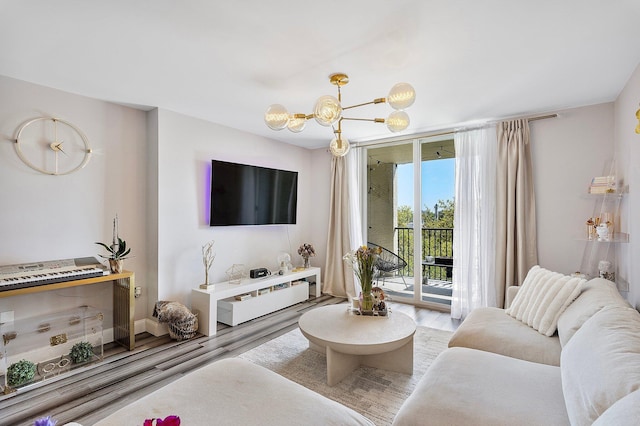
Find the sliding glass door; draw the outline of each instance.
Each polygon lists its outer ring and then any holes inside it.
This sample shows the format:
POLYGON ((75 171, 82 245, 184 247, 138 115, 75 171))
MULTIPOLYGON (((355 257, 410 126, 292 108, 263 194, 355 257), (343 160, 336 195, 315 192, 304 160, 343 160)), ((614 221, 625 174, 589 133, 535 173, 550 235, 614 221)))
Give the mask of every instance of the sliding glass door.
POLYGON ((455 159, 453 139, 440 137, 401 141, 388 144, 367 147, 366 205, 365 218, 367 226, 366 238, 369 243, 382 247, 387 269, 378 273, 377 283, 392 299, 410 303, 428 304, 435 303, 442 307, 450 305, 451 295, 453 226, 455 159))

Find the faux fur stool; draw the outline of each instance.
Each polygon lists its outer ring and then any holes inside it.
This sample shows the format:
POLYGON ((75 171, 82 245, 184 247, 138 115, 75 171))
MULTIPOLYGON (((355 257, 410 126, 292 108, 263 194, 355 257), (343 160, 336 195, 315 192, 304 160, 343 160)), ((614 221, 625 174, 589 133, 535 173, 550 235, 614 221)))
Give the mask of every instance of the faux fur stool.
POLYGON ((179 302, 167 301, 157 301, 154 309, 153 316, 158 318, 159 323, 168 323, 169 333, 170 337, 179 341, 189 339, 193 337, 197 334, 198 324, 197 316, 191 312, 188 308, 179 302))

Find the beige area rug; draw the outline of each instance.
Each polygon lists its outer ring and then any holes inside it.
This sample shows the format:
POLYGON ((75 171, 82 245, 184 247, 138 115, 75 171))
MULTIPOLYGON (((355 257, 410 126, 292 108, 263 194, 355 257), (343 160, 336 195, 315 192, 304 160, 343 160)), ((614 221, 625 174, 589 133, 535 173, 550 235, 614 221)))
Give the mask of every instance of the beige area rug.
POLYGON ((378 426, 390 425, 395 415, 404 401, 411 393, 437 355, 447 347, 451 332, 423 327, 418 327, 414 339, 414 368, 413 375, 409 375, 367 367, 360 367, 352 373, 336 386, 331 387, 326 384, 326 356, 308 348, 308 340, 296 329, 238 356, 271 370, 318 393, 343 404, 366 416, 378 426))

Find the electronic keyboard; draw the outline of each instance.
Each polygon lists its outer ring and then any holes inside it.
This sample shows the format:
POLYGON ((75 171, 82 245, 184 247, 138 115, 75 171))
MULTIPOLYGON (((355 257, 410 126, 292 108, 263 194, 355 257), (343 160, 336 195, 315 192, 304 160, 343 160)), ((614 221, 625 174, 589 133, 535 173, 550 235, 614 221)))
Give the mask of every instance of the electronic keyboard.
POLYGON ((0 292, 55 283, 108 275, 110 271, 104 266, 94 257, 86 257, 82 258, 68 259, 0 266, 0 292))

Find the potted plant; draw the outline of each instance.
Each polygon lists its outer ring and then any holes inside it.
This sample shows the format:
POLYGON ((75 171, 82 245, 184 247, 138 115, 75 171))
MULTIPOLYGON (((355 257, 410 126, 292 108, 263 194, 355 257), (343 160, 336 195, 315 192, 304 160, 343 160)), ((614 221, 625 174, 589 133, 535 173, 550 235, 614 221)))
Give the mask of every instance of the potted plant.
POLYGON ((113 273, 121 273, 123 269, 123 262, 131 252, 131 249, 127 247, 126 241, 122 240, 118 235, 118 218, 117 215, 114 219, 113 234, 113 243, 109 246, 104 243, 100 242, 95 243, 106 249, 110 254, 106 256, 100 254, 99 256, 109 261, 110 268, 113 273))
POLYGON ((36 366, 33 362, 23 359, 9 366, 7 370, 7 384, 10 386, 17 386, 22 385, 32 380, 35 376, 36 370, 36 366))
POLYGON ((94 356, 93 347, 90 342, 80 342, 73 345, 71 349, 69 357, 74 364, 78 364, 83 363, 88 361, 94 356))

